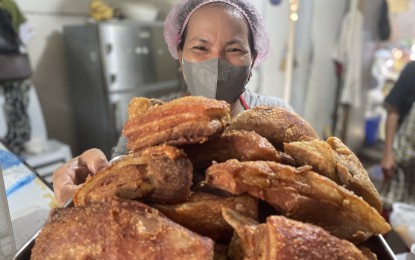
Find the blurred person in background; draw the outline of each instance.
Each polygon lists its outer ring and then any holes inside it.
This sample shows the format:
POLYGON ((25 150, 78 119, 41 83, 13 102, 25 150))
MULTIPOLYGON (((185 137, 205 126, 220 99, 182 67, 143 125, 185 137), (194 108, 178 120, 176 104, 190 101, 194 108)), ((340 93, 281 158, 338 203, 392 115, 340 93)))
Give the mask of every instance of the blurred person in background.
MULTIPOLYGON (((247 0, 182 0, 177 3, 168 14, 165 21, 164 36, 170 52, 173 57, 178 59, 186 84, 191 95, 203 96, 209 98, 228 101, 231 105, 231 116, 234 117, 242 111, 261 105, 266 105, 282 107, 292 110, 290 106, 280 98, 260 95, 244 88, 251 77, 253 67, 258 65, 267 57, 269 50, 269 38, 260 15, 254 6, 247 0)), ((94 174, 102 168, 108 165, 107 157, 98 149, 90 149, 58 168, 53 175, 53 182, 55 197, 61 205, 71 199, 76 190, 78 185, 85 181, 87 175, 94 174)), ((127 153, 126 138, 121 137, 112 157, 127 153)))
POLYGON ((24 149, 24 144, 30 139, 31 133, 30 119, 27 111, 29 100, 28 92, 31 86, 29 79, 31 75, 31 70, 29 60, 24 47, 27 42, 33 35, 33 31, 27 22, 25 17, 18 7, 16 3, 11 0, 0 0, 0 87, 5 99, 3 110, 5 112, 7 124, 7 131, 6 136, 1 139, 9 149, 16 154, 20 154, 24 149))
POLYGON ((413 105, 415 101, 415 61, 410 61, 401 72, 397 81, 385 100, 385 107, 387 111, 387 117, 385 125, 385 141, 383 154, 383 158, 381 164, 384 176, 384 183, 380 190, 385 210, 390 211, 393 202, 402 202, 415 205, 415 106, 413 105))

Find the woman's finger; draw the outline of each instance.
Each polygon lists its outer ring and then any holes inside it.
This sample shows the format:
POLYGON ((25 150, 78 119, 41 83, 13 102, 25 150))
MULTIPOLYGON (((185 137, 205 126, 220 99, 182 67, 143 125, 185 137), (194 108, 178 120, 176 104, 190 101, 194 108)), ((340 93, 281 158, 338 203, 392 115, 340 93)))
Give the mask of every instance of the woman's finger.
POLYGON ((79 157, 78 166, 83 166, 87 168, 91 174, 95 174, 101 169, 105 167, 109 164, 107 159, 105 155, 101 150, 97 149, 94 148, 86 151, 79 157))
POLYGON ((54 191, 54 195, 58 203, 61 205, 65 204, 69 199, 71 199, 77 187, 74 180, 76 175, 75 170, 77 169, 78 161, 78 157, 76 157, 67 162, 58 168, 53 174, 52 178, 54 191))

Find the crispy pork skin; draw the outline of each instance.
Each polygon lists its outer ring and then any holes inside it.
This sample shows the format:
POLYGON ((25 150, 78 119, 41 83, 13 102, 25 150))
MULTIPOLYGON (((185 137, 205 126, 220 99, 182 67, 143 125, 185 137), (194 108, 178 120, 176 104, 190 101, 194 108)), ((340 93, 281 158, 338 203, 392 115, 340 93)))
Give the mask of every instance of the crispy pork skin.
POLYGON ((254 131, 271 142, 275 147, 280 148, 284 142, 288 142, 309 140, 318 139, 319 137, 313 128, 301 117, 297 114, 286 109, 278 107, 266 106, 258 106, 248 110, 244 111, 238 115, 232 120, 230 125, 226 129, 226 131, 235 130, 241 130, 254 131))
POLYGON ((285 152, 292 156, 300 165, 310 165, 314 171, 331 179, 340 185, 352 191, 357 195, 362 197, 367 202, 379 212, 381 212, 382 208, 380 197, 377 191, 369 177, 367 172, 353 152, 336 137, 330 137, 327 141, 317 140, 298 142, 285 143, 284 148, 285 152))
POLYGON ((362 199, 329 179, 310 170, 309 165, 297 168, 274 162, 261 161, 249 162, 240 162, 236 160, 228 160, 227 162, 215 164, 208 168, 206 172, 206 182, 216 188, 223 189, 233 194, 240 194, 247 193, 269 203, 285 215, 293 219, 318 225, 322 227, 337 237, 357 243, 361 243, 374 234, 384 234, 390 230, 390 226, 377 211, 362 199))
POLYGON ((143 105, 145 108, 143 112, 137 113, 126 122, 123 129, 123 134, 127 139, 127 147, 131 150, 135 151, 151 146, 161 144, 179 145, 195 143, 201 143, 207 141, 209 137, 217 134, 221 134, 229 123, 230 119, 230 106, 227 102, 210 99, 198 96, 188 96, 176 99, 161 105, 143 105))
POLYGON ((310 224, 300 222, 281 216, 271 216, 267 218, 266 223, 260 224, 247 217, 229 209, 223 209, 223 215, 227 222, 233 227, 238 238, 233 240, 230 246, 230 254, 232 259, 261 260, 290 260, 295 259, 314 260, 337 259, 352 260, 367 259, 358 248, 350 242, 331 235, 326 231, 320 227, 310 224))
POLYGON ((115 196, 120 198, 129 199, 144 199, 159 203, 168 203, 173 204, 183 202, 187 200, 190 194, 190 189, 192 182, 192 176, 193 168, 191 163, 183 151, 175 147, 166 145, 161 145, 147 148, 138 153, 132 153, 116 161, 108 167, 98 172, 96 175, 88 177, 87 181, 77 190, 74 196, 74 203, 76 206, 83 205, 94 202, 101 202, 111 199, 115 196))
POLYGON ((232 227, 227 224, 222 215, 222 208, 229 208, 241 213, 254 219, 258 219, 258 207, 257 199, 249 195, 233 196, 220 196, 207 193, 195 192, 191 194, 188 202, 174 205, 167 205, 153 204, 151 205, 175 222, 187 228, 204 236, 210 237, 215 241, 221 243, 228 243, 233 233, 232 227))
POLYGON ((316 139, 309 141, 298 141, 296 142, 284 143, 284 151, 295 159, 296 163, 297 161, 299 165, 308 165, 312 167, 312 170, 316 172, 329 178, 337 183, 340 183, 340 181, 336 171, 336 159, 333 151, 329 145, 325 141, 316 139))
POLYGON ((382 204, 380 196, 372 182, 369 177, 368 173, 364 168, 360 161, 354 153, 338 138, 334 137, 327 138, 327 142, 331 147, 334 151, 335 156, 337 164, 336 163, 337 172, 339 176, 341 183, 347 188, 353 191, 360 196, 371 205, 379 212, 383 211, 382 210, 382 204))
POLYGON ((285 159, 283 154, 275 149, 271 143, 265 138, 252 131, 238 130, 231 130, 224 133, 218 138, 214 138, 204 143, 184 146, 183 149, 193 164, 195 168, 203 168, 211 165, 212 161, 223 162, 229 159, 237 159, 240 161, 245 161, 266 160, 280 162, 285 159))
POLYGON ((165 104, 165 102, 161 100, 157 99, 153 99, 142 97, 133 97, 130 102, 128 108, 128 119, 132 119, 136 117, 138 117, 146 113, 150 108, 159 106, 165 104))
POLYGON ((96 203, 80 207, 55 209, 51 214, 47 222, 36 239, 32 251, 31 260, 62 259, 141 259, 145 260, 156 259, 192 259, 196 260, 203 259, 213 259, 214 244, 211 239, 199 235, 171 221, 156 210, 136 201, 123 201, 118 199, 104 203, 96 203))

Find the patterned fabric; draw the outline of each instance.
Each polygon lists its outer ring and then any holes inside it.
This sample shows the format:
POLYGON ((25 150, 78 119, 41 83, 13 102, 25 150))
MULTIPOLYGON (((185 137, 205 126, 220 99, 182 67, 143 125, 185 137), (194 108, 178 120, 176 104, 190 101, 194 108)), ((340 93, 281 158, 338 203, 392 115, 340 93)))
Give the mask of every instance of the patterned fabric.
POLYGON ((413 105, 410 110, 409 114, 405 117, 394 139, 393 148, 396 161, 400 164, 403 165, 410 163, 411 161, 415 159, 415 106, 413 105))
POLYGON ((0 85, 4 90, 5 102, 3 108, 6 116, 7 124, 7 133, 3 141, 12 152, 19 155, 24 149, 24 143, 30 139, 31 129, 29 117, 27 109, 29 101, 28 92, 30 85, 28 81, 8 81, 6 82, 1 82, 0 85))
POLYGON ((379 191, 383 203, 383 207, 386 209, 391 210, 393 202, 402 202, 415 205, 415 162, 411 165, 406 165, 405 168, 399 166, 396 171, 393 177, 388 179, 382 186, 379 191))
POLYGON ((403 121, 395 137, 393 146, 396 163, 398 168, 393 178, 391 178, 381 187, 380 192, 385 208, 390 208, 393 202, 403 202, 415 205, 415 106, 412 106, 410 111, 403 121))

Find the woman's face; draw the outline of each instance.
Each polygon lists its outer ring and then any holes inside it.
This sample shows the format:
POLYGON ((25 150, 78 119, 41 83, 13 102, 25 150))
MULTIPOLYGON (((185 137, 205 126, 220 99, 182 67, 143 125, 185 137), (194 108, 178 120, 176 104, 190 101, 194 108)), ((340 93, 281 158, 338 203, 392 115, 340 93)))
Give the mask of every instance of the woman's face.
POLYGON ((191 16, 187 25, 184 43, 183 50, 179 50, 179 61, 183 59, 190 62, 200 62, 215 58, 220 58, 234 65, 239 66, 253 65, 254 58, 251 52, 249 41, 249 26, 243 14, 233 7, 227 4, 221 3, 216 3, 203 6, 196 10, 191 16))

